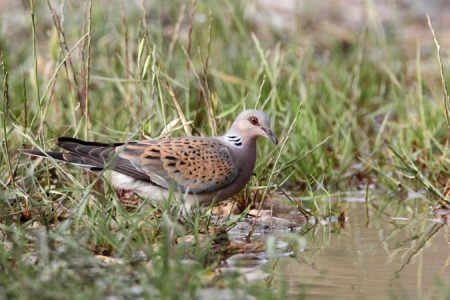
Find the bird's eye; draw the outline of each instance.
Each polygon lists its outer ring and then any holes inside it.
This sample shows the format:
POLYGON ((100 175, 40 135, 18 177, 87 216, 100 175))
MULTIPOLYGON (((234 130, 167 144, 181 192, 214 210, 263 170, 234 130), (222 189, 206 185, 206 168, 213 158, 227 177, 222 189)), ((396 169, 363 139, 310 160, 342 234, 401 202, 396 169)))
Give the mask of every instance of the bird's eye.
POLYGON ((253 125, 258 125, 259 123, 258 119, 255 117, 253 116, 249 118, 249 122, 253 125))

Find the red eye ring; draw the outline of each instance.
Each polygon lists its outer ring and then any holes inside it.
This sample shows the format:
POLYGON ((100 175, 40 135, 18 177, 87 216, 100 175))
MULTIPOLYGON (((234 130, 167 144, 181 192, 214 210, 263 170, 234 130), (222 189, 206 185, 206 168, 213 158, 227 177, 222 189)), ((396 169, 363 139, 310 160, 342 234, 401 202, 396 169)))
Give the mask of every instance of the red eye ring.
POLYGON ((253 116, 249 118, 249 122, 253 125, 259 125, 259 122, 257 118, 253 116))

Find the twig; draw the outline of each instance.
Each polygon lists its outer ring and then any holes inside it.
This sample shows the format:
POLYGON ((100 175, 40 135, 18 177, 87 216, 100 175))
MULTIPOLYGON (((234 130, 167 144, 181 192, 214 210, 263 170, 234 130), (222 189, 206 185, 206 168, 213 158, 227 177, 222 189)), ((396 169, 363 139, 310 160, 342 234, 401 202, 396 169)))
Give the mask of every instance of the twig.
POLYGON ((409 172, 411 172, 418 182, 422 184, 427 190, 435 195, 439 198, 439 200, 447 204, 450 204, 450 201, 446 199, 445 195, 444 195, 434 186, 431 183, 419 170, 414 164, 414 163, 409 160, 409 161, 390 146, 389 149, 393 152, 395 156, 397 156, 409 172))
POLYGON ((295 204, 297 208, 300 212, 307 220, 314 215, 311 214, 311 212, 307 211, 300 202, 295 200, 293 197, 286 193, 283 189, 279 187, 278 189, 285 197, 291 201, 291 203, 295 204))
POLYGON ((85 132, 85 137, 88 138, 88 133, 90 124, 89 123, 89 93, 90 71, 90 60, 91 38, 92 38, 91 33, 92 9, 92 0, 88 0, 87 31, 87 55, 86 68, 84 88, 85 88, 84 94, 85 98, 84 100, 84 104, 85 132))
POLYGON ((366 216, 366 228, 368 228, 370 222, 369 213, 369 184, 368 182, 366 186, 365 197, 365 204, 366 212, 365 210, 366 216))
POLYGON ((15 187, 14 179, 14 175, 11 163, 11 160, 9 156, 8 147, 7 130, 9 111, 9 94, 8 77, 8 73, 6 69, 4 58, 2 53, 0 53, 0 62, 2 70, 3 80, 3 98, 4 102, 3 115, 3 134, 4 134, 2 143, 4 144, 5 150, 5 158, 8 165, 9 173, 9 182, 11 182, 12 186, 15 187))
MULTIPOLYGON (((39 101, 39 103, 42 103, 49 90, 52 85, 54 80, 55 80, 58 73, 61 68, 65 63, 68 58, 71 54, 87 36, 89 34, 85 33, 70 50, 62 60, 56 68, 46 87, 46 88, 39 101)), ((35 114, 30 124, 30 128, 32 127, 36 119, 37 114, 36 116, 35 114)))
MULTIPOLYGON (((264 190, 258 209, 257 216, 258 216, 267 193, 273 178, 275 171, 275 169, 277 165, 283 151, 289 139, 290 134, 300 114, 302 105, 302 102, 299 102, 299 106, 296 114, 288 130, 285 138, 282 143, 272 169, 268 179, 266 187, 264 190)), ((255 229, 257 218, 258 217, 256 217, 253 222, 248 234, 247 235, 245 240, 250 241, 252 235, 255 229)))
MULTIPOLYGON (((188 37, 188 44, 186 50, 187 56, 189 59, 191 50, 192 44, 192 36, 194 20, 196 10, 196 6, 197 4, 196 0, 192 0, 191 3, 189 18, 188 24, 189 22, 188 37)), ((187 60, 186 65, 187 74, 189 74, 190 64, 189 60, 188 62, 187 60)))
POLYGON ((177 21, 176 22, 172 36, 171 42, 170 42, 167 53, 168 53, 167 58, 167 63, 168 65, 172 61, 174 49, 179 37, 180 31, 184 17, 186 8, 186 4, 182 4, 180 10, 177 21))
POLYGON ((36 37, 36 33, 35 12, 35 2, 34 0, 30 0, 30 14, 31 18, 32 34, 33 55, 34 73, 34 79, 36 87, 36 99, 38 102, 38 111, 34 116, 30 127, 32 127, 37 116, 40 112, 42 115, 42 110, 41 105, 42 107, 43 98, 40 97, 40 89, 38 75, 38 63, 37 58, 36 37))
POLYGON ((182 123, 185 133, 189 136, 193 135, 192 134, 192 129, 184 113, 183 112, 179 103, 172 88, 168 83, 169 82, 165 82, 165 86, 168 92, 171 97, 178 114, 179 117, 182 123))
POLYGON ((450 97, 449 97, 446 83, 444 75, 444 71, 443 66, 441 59, 440 52, 440 45, 438 42, 434 29, 433 29, 429 15, 427 13, 428 25, 429 27, 433 36, 434 42, 436 47, 436 51, 438 63, 440 68, 440 73, 442 89, 444 105, 445 105, 445 113, 448 126, 450 126, 450 97))
POLYGON ((413 246, 410 250, 399 269, 395 271, 392 277, 389 281, 392 286, 394 280, 400 277, 400 274, 404 269, 411 261, 413 257, 423 250, 424 250, 427 243, 441 228, 445 226, 445 223, 436 223, 431 225, 426 231, 419 235, 418 242, 413 244, 413 246))
POLYGON ((39 104, 41 103, 40 98, 40 93, 38 77, 37 55, 36 42, 36 33, 35 12, 35 0, 30 0, 30 11, 32 26, 33 54, 34 72, 35 80, 37 95, 37 99, 39 100, 39 104))
POLYGON ((203 68, 203 83, 201 80, 199 83, 200 85, 204 85, 204 89, 206 93, 203 96, 206 105, 207 111, 208 122, 211 129, 211 134, 216 136, 217 130, 217 125, 215 117, 215 112, 214 114, 216 108, 212 99, 213 96, 209 87, 208 78, 208 73, 209 59, 211 51, 212 27, 211 25, 212 21, 211 11, 208 20, 209 18, 209 23, 208 30, 209 34, 208 39, 207 52, 205 60, 203 60, 200 50, 200 48, 198 49, 200 60, 202 64, 203 68))
MULTIPOLYGON (((47 3, 52 15, 55 27, 58 33, 58 37, 61 48, 65 50, 69 54, 69 47, 68 47, 61 19, 52 6, 49 0, 47 0, 47 3)), ((70 56, 67 57, 68 66, 67 63, 64 64, 68 83, 69 89, 72 90, 74 89, 70 80, 70 75, 68 65, 72 73, 72 78, 76 88, 76 93, 77 101, 80 102, 82 101, 82 96, 80 91, 78 82, 72 60, 70 56)))

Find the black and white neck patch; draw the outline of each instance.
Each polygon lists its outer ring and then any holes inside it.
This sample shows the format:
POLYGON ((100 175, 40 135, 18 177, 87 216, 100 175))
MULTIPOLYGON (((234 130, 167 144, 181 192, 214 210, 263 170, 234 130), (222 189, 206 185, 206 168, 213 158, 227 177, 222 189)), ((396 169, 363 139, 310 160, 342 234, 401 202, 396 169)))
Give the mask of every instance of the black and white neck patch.
POLYGON ((242 145, 242 141, 241 137, 234 135, 227 135, 226 137, 227 141, 228 141, 234 145, 234 146, 241 147, 242 145))

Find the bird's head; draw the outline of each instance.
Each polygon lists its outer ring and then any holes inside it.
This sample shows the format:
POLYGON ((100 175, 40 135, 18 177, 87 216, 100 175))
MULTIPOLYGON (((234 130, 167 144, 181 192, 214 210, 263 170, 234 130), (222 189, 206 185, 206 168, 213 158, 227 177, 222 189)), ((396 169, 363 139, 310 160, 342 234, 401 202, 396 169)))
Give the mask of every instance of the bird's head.
POLYGON ((229 134, 236 134, 240 136, 244 139, 255 139, 260 136, 266 137, 270 139, 274 144, 278 144, 278 141, 273 132, 270 126, 270 119, 267 114, 262 111, 253 109, 248 109, 240 113, 237 117, 229 131, 229 134))

